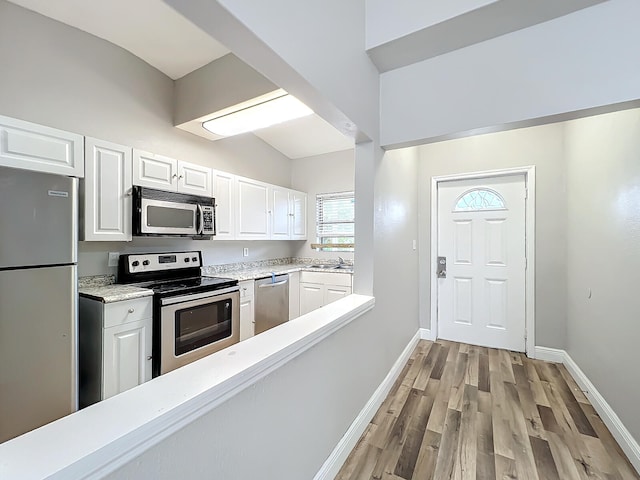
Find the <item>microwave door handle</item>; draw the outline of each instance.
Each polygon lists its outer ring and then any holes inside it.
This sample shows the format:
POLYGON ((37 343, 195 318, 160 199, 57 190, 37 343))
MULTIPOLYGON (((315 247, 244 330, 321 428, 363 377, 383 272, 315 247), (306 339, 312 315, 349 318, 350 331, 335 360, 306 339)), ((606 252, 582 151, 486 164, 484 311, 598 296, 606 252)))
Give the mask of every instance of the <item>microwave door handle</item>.
POLYGON ((197 234, 202 234, 204 229, 204 217, 202 208, 200 204, 197 204, 197 234))

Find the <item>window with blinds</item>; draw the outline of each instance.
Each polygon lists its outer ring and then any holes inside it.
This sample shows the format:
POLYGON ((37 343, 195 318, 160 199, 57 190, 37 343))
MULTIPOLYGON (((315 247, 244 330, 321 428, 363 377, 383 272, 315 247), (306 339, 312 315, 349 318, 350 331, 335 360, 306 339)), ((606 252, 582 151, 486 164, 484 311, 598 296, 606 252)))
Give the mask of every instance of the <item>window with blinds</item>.
POLYGON ((342 192, 334 193, 318 194, 316 198, 316 206, 317 244, 312 245, 313 248, 317 248, 326 251, 353 251, 354 247, 355 203, 354 192, 342 192))

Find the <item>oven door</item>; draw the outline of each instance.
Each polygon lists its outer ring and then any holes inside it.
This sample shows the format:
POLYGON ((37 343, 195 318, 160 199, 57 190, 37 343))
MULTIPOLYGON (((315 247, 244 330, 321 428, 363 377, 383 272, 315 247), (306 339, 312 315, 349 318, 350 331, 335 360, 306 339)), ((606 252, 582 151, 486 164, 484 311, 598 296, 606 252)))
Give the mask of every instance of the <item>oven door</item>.
POLYGON ((145 198, 141 198, 141 212, 140 231, 142 234, 175 235, 189 235, 194 236, 198 234, 199 215, 198 204, 181 203, 145 198))
POLYGON ((159 373, 163 374, 239 342, 239 287, 230 288, 216 291, 164 298, 160 300, 160 360, 159 373))

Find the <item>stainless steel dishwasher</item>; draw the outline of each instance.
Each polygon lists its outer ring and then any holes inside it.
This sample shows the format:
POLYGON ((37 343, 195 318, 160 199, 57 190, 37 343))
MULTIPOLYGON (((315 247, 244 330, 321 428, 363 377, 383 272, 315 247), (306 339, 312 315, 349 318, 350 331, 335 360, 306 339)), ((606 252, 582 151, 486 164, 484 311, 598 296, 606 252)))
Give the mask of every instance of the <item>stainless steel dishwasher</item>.
POLYGON ((255 334, 261 333, 269 329, 288 321, 289 317, 289 278, 287 273, 283 275, 276 275, 255 281, 255 334))

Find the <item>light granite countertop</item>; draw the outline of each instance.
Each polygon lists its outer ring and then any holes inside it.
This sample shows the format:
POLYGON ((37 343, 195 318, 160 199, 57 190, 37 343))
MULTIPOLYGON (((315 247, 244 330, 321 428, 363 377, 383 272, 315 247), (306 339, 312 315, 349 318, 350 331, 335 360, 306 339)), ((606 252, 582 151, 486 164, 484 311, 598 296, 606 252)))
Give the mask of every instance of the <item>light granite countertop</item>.
MULTIPOLYGON (((240 281, 252 280, 269 277, 273 274, 284 274, 302 271, 349 274, 353 274, 353 268, 341 269, 324 269, 312 267, 310 263, 295 263, 288 259, 279 259, 272 261, 268 265, 263 262, 256 262, 244 264, 233 264, 232 269, 226 270, 227 266, 206 266, 202 268, 202 276, 231 278, 240 281)), ((81 296, 107 303, 122 301, 152 296, 154 292, 150 289, 128 284, 116 284, 114 275, 98 275, 89 277, 83 277, 79 279, 79 292, 81 296)))
POLYGON ((153 291, 149 289, 123 284, 115 284, 115 275, 95 275, 97 276, 81 277, 79 280, 78 291, 81 296, 107 303, 129 300, 153 295, 153 291))
POLYGON ((134 299, 153 295, 153 291, 150 289, 138 287, 130 285, 118 284, 87 287, 79 287, 79 292, 80 296, 86 297, 106 303, 109 303, 134 299))
POLYGON ((203 276, 219 277, 223 277, 235 279, 239 281, 254 280, 268 277, 274 274, 278 275, 302 271, 306 271, 330 273, 353 274, 353 269, 327 269, 313 268, 312 266, 298 263, 292 263, 292 264, 264 266, 223 272, 208 272, 205 266, 203 270, 203 276))

